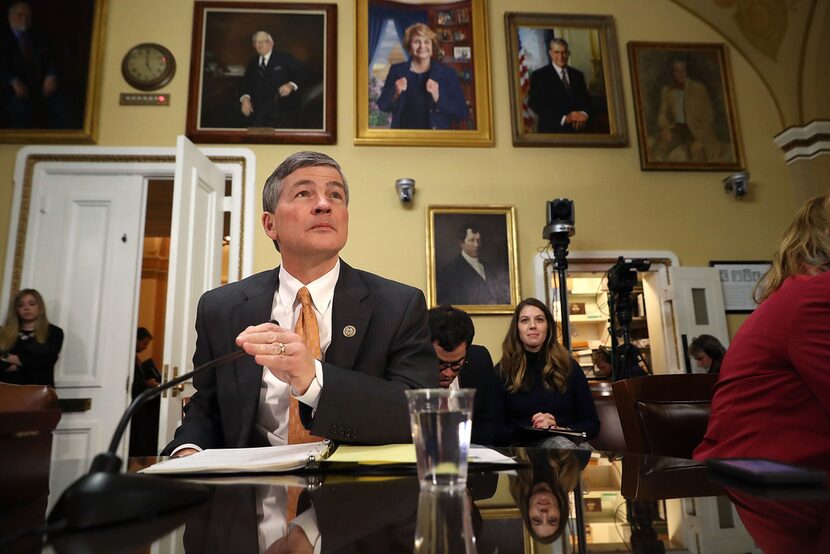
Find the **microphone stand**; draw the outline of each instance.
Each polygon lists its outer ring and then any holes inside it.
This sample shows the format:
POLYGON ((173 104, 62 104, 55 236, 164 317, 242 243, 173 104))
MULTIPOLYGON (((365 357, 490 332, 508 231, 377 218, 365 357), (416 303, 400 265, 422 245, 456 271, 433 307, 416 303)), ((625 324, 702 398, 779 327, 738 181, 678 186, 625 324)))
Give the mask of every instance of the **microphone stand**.
POLYGON ((137 409, 167 390, 189 379, 199 373, 241 357, 246 353, 242 350, 238 350, 208 362, 155 388, 146 390, 134 399, 122 416, 116 428, 107 451, 95 456, 88 473, 77 480, 61 495, 47 519, 49 526, 59 533, 77 531, 153 517, 203 502, 210 494, 210 489, 204 485, 156 477, 121 473, 122 462, 116 452, 131 418, 137 409))

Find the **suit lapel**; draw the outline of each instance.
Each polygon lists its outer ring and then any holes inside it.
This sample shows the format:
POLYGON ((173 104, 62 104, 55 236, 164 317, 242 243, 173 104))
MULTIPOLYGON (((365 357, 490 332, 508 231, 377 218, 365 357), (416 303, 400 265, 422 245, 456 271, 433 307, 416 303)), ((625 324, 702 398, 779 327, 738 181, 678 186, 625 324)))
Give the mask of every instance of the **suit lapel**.
POLYGON ((353 367, 358 352, 365 335, 373 310, 373 305, 368 300, 368 291, 356 271, 347 264, 341 260, 341 268, 339 277, 335 287, 332 311, 331 343, 325 354, 325 361, 336 364, 342 367, 353 367))
MULTIPOLYGON (((274 294, 278 286, 278 268, 263 276, 263 279, 253 282, 242 291, 245 298, 242 302, 232 307, 230 316, 233 322, 234 328, 240 332, 249 326, 269 321, 271 317, 271 312, 274 294)), ((262 368, 257 364, 252 356, 244 356, 234 361, 235 380, 238 394, 241 400, 241 411, 240 416, 241 430, 238 447, 248 446, 249 432, 252 427, 259 401, 259 395, 262 379, 262 368)))

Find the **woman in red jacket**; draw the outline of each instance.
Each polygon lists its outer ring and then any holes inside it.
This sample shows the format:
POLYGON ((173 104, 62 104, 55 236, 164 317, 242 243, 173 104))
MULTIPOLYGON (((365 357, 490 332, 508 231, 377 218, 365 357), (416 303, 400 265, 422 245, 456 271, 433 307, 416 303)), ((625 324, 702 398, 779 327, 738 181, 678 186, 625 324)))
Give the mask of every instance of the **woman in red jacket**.
MULTIPOLYGON (((694 454, 695 459, 744 457, 763 458, 830 470, 830 314, 830 194, 810 200, 799 212, 783 239, 769 271, 756 289, 759 306, 740 328, 724 357, 715 391, 707 432, 694 454)), ((818 502, 793 510, 784 504, 770 510, 755 499, 746 500, 741 494, 729 491, 744 523, 764 552, 827 552, 830 534, 820 532, 830 517, 827 502, 818 502)))

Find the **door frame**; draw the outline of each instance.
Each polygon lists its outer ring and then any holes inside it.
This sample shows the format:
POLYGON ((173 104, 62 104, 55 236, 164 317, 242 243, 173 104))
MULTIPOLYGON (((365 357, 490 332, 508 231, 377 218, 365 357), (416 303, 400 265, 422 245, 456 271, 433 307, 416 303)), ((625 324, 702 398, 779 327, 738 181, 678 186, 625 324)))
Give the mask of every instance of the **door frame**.
MULTIPOLYGON (((652 260, 652 265, 644 278, 655 294, 646 296, 647 312, 655 315, 649 318, 649 337, 661 336, 664 342, 652 341, 652 369, 657 373, 674 373, 681 372, 679 348, 676 336, 675 315, 671 309, 672 301, 668 293, 670 282, 668 268, 680 266, 679 259, 674 252, 665 250, 649 251, 627 250, 599 250, 595 251, 573 251, 568 254, 568 273, 577 272, 606 271, 621 256, 628 258, 642 258, 652 260)), ((545 278, 545 263, 552 258, 552 253, 546 250, 537 254, 534 259, 534 280, 536 297, 544 302, 548 302, 545 278)))
MULTIPOLYGON (((87 172, 103 174, 140 175, 145 179, 173 179, 175 171, 175 148, 138 147, 52 146, 26 146, 18 152, 13 181, 13 193, 2 288, 0 292, 0 321, 5 318, 12 290, 18 290, 25 256, 25 243, 33 182, 36 168, 53 173, 72 173, 87 172)), ((231 232, 228 281, 235 281, 250 275, 253 270, 253 241, 256 219, 256 157, 248 148, 199 148, 203 153, 220 168, 231 183, 230 205, 224 207, 231 212, 231 232)), ((141 205, 142 220, 146 212, 146 205, 141 205)))

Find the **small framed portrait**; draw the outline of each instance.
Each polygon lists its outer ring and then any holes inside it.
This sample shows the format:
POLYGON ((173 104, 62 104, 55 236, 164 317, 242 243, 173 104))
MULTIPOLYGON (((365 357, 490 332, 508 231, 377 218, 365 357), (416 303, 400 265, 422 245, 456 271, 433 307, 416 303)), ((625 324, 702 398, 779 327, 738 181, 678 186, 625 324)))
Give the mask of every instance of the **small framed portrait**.
POLYGON ((2 78, 0 101, 0 143, 92 143, 96 141, 103 58, 104 30, 107 0, 78 0, 71 2, 55 2, 47 0, 30 0, 26 2, 3 2, 3 16, 9 21, 0 28, 2 78))
POLYGON ((741 313, 745 314, 752 313, 758 305, 754 298, 754 289, 767 273, 771 266, 771 261, 718 261, 709 261, 709 266, 718 269, 724 297, 724 305, 726 313, 741 313))
POLYGON ((641 167, 645 170, 737 170, 745 168, 731 83, 732 79, 725 44, 629 42, 628 49, 635 103, 641 167))
POLYGON ((505 13, 505 20, 513 144, 519 146, 625 146, 628 138, 614 22, 612 16, 565 15, 525 13, 505 13))
POLYGON ((428 271, 427 296, 430 307, 445 304, 455 305, 471 313, 488 314, 510 314, 520 299, 517 264, 515 206, 429 206, 427 211, 428 271))
POLYGON ((357 115, 355 145, 484 146, 493 146, 489 64, 485 0, 438 1, 412 0, 357 0, 357 69, 356 80, 357 115))
POLYGON ((336 78, 337 6, 333 4, 303 4, 208 2, 196 1, 194 9, 194 23, 186 130, 186 135, 196 143, 289 143, 332 144, 336 142, 336 78))
POLYGON ((468 62, 471 58, 471 52, 469 47, 453 47, 453 55, 454 59, 460 62, 468 62))

